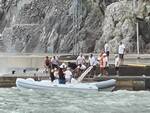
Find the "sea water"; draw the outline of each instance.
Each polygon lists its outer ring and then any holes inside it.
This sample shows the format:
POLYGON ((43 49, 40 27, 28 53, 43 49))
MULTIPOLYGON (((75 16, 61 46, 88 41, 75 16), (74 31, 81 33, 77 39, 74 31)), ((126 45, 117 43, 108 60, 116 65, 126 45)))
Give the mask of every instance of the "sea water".
POLYGON ((47 91, 23 90, 19 90, 16 88, 1 88, 0 91, 0 113, 150 113, 150 92, 148 91, 137 91, 139 92, 133 91, 129 91, 123 90, 111 92, 92 92, 72 91, 55 90, 47 91))

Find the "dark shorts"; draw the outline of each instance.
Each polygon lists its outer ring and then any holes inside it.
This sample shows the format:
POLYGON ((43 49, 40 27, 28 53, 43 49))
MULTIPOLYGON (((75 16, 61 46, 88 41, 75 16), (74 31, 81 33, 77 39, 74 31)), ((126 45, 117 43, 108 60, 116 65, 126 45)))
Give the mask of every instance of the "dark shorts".
POLYGON ((115 67, 115 71, 119 71, 119 67, 115 67))
POLYGON ((53 73, 51 73, 50 76, 52 83, 55 79, 55 77, 53 73))
POLYGON ((124 59, 124 54, 119 54, 119 58, 122 59, 124 59))
POLYGON ((63 79, 59 79, 59 84, 65 84, 66 81, 63 79))
POLYGON ((109 51, 108 52, 107 50, 106 55, 109 56, 109 51))

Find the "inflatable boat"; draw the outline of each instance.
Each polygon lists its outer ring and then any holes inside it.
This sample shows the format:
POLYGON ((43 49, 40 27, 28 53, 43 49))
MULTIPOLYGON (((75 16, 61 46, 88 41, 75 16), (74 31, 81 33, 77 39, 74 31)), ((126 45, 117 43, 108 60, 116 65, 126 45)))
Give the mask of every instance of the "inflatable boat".
POLYGON ((36 81, 34 79, 30 78, 27 79, 17 78, 16 83, 17 88, 22 89, 31 89, 46 90, 59 89, 74 90, 84 90, 99 91, 107 90, 112 91, 114 88, 116 84, 116 80, 112 79, 104 81, 99 82, 87 83, 81 83, 77 81, 74 79, 70 82, 72 83, 60 84, 59 84, 57 80, 56 80, 52 82, 50 80, 46 80, 36 81))

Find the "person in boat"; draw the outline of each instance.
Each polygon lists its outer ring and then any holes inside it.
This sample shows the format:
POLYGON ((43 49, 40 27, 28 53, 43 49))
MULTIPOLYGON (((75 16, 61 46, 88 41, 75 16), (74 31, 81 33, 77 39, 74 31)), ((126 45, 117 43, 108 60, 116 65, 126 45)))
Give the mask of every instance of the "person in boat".
POLYGON ((119 76, 119 72, 120 60, 118 55, 116 55, 115 58, 115 67, 116 75, 119 76))
POLYGON ((67 65, 64 63, 63 62, 60 66, 60 68, 64 69, 62 70, 65 71, 66 71, 67 65))
POLYGON ((57 68, 59 67, 59 63, 58 58, 57 59, 54 55, 51 60, 52 65, 52 69, 57 68))
POLYGON ((66 68, 68 69, 64 72, 66 81, 67 83, 71 83, 71 80, 73 76, 71 71, 69 67, 66 68))
POLYGON ((96 73, 96 69, 97 61, 95 57, 94 58, 93 54, 90 54, 88 61, 89 61, 89 65, 94 67, 93 68, 91 71, 91 75, 94 75, 95 77, 96 73))
POLYGON ((86 66, 82 64, 79 64, 76 69, 77 76, 75 77, 79 77, 83 72, 86 68, 86 66))
POLYGON ((50 72, 51 64, 51 62, 48 56, 46 56, 45 59, 44 63, 45 71, 46 73, 50 72))
POLYGON ((65 76, 65 75, 62 68, 60 66, 58 74, 59 75, 59 79, 57 80, 59 80, 59 84, 65 84, 66 83, 65 76))

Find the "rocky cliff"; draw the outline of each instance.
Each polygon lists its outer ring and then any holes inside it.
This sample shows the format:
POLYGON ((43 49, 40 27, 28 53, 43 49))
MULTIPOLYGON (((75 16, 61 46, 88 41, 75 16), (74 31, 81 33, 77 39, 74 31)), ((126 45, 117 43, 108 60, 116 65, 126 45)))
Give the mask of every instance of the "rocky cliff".
POLYGON ((121 41, 125 44, 127 48, 130 53, 136 52, 136 33, 137 35, 136 23, 139 23, 139 29, 140 51, 141 53, 144 52, 150 53, 150 18, 150 0, 87 0, 0 0, 0 32, 3 36, 0 36, 0 52, 42 52, 61 53, 98 52, 103 48, 105 40, 110 44, 111 50, 114 54, 116 52, 119 42, 121 41))

